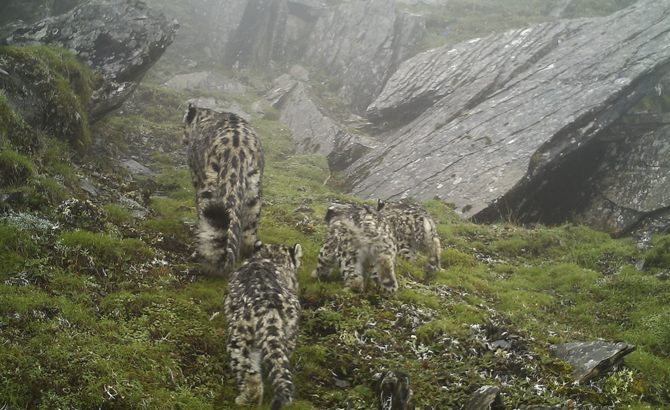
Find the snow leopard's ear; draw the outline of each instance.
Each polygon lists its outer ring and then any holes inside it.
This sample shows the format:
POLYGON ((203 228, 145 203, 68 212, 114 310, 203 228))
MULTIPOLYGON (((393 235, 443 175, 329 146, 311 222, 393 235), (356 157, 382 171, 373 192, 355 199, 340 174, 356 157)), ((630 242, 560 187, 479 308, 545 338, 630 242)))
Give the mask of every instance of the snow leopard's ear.
POLYGON ((190 103, 186 114, 184 118, 184 124, 189 125, 191 124, 196 115, 197 111, 197 110, 196 106, 190 103))
POLYGON ((298 267, 300 266, 300 259, 302 255, 302 249, 301 245, 297 242, 290 250, 291 255, 293 259, 295 265, 298 267))
POLYGON ((378 213, 380 211, 384 208, 386 204, 382 199, 378 199, 377 210, 378 213))

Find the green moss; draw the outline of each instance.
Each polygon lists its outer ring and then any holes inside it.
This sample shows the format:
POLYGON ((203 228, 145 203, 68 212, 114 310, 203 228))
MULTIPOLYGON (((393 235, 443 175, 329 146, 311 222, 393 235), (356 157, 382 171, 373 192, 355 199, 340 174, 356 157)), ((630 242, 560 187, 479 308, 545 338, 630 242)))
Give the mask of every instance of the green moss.
POLYGON ((26 184, 36 173, 36 166, 27 156, 20 154, 12 149, 7 148, 0 151, 0 188, 5 187, 13 187, 26 184))
POLYGON ((26 232, 22 232, 16 227, 8 225, 4 223, 0 223, 0 247, 3 251, 0 254, 0 266, 3 266, 0 270, 0 282, 7 278, 6 276, 14 271, 24 259, 25 244, 29 243, 30 239, 28 234, 26 232))
POLYGON ((416 337, 420 342, 428 344, 435 340, 439 339, 440 336, 445 335, 452 335, 454 336, 463 334, 463 325, 457 322, 449 319, 439 319, 420 326, 416 331, 416 337))
POLYGON ((472 267, 478 264, 477 260, 471 255, 462 252, 455 249, 451 249, 447 248, 442 250, 441 255, 441 265, 445 268, 451 266, 457 266, 472 267))
POLYGON ((32 203, 33 208, 37 208, 43 205, 50 204, 54 205, 59 204, 71 197, 72 191, 64 186, 63 177, 52 177, 45 176, 38 178, 34 186, 34 190, 29 196, 28 201, 32 203))
POLYGON ((157 232, 160 232, 165 235, 172 235, 185 240, 191 236, 191 232, 189 226, 193 224, 197 218, 195 214, 194 199, 191 195, 183 195, 185 199, 176 199, 161 197, 153 197, 150 207, 158 216, 149 219, 144 222, 145 226, 157 232))
POLYGON ((446 203, 438 199, 432 199, 421 204, 423 208, 430 212, 431 216, 434 218, 437 223, 444 224, 457 223, 459 224, 463 222, 462 218, 456 214, 454 205, 446 203))
POLYGON ((53 136, 68 141, 73 148, 81 149, 90 143, 90 132, 88 126, 88 107, 90 100, 93 86, 100 80, 88 67, 80 62, 74 54, 67 50, 59 48, 44 46, 32 46, 21 49, 9 47, 0 47, 0 54, 23 64, 37 76, 44 80, 39 85, 40 98, 43 98, 47 105, 44 110, 47 122, 46 127, 52 127, 56 131, 53 136))
POLYGON ((171 165, 165 165, 161 168, 161 172, 155 179, 155 181, 160 184, 162 188, 168 191, 170 198, 180 203, 180 206, 193 207, 195 206, 195 195, 191 180, 190 170, 186 169, 176 169, 171 165))
POLYGON ((109 221, 114 224, 120 226, 134 222, 134 219, 130 210, 123 206, 115 204, 109 204, 104 207, 105 214, 108 216, 109 221))
POLYGON ((654 237, 653 246, 644 256, 645 266, 656 269, 670 269, 670 235, 663 236, 654 237))
POLYGON ((400 290, 397 295, 397 299, 402 302, 414 305, 418 305, 423 306, 434 309, 439 309, 441 305, 439 300, 432 296, 424 293, 420 293, 410 289, 405 289, 400 290))
POLYGON ((35 132, 24 121, 19 115, 17 115, 7 100, 6 96, 0 92, 0 149, 10 147, 26 154, 36 151, 40 146, 39 142, 35 144, 30 143, 34 139, 31 134, 35 132))
POLYGON ((136 263, 140 261, 146 261, 154 256, 154 252, 140 240, 136 239, 118 239, 106 234, 99 234, 81 230, 70 232, 64 232, 59 240, 62 244, 72 248, 80 247, 94 253, 99 260, 104 263, 119 263, 132 261, 136 263))

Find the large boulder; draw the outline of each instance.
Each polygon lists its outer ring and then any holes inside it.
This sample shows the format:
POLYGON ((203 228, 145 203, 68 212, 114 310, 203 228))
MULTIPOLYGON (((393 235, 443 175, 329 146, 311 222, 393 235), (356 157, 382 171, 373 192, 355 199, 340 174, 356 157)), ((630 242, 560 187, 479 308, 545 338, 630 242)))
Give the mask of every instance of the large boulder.
MULTIPOLYGON (((75 8, 66 14, 45 19, 31 25, 14 27, 13 31, 6 38, 0 39, 0 44, 19 48, 39 44, 61 47, 74 52, 80 60, 103 77, 98 89, 94 91, 91 107, 91 120, 95 121, 111 110, 119 107, 131 94, 148 69, 155 64, 175 38, 179 25, 176 20, 169 20, 162 14, 154 11, 138 0, 93 0, 75 8)), ((16 97, 7 96, 10 101, 16 97)))
POLYGON ((583 197, 584 203, 582 207, 575 207, 578 212, 575 216, 575 222, 586 224, 598 229, 613 232, 619 235, 629 235, 640 236, 646 231, 658 233, 670 231, 670 125, 643 135, 631 135, 621 140, 600 142, 601 159, 593 173, 589 177, 582 192, 590 193, 583 197))
POLYGON ((297 151, 303 153, 320 153, 327 156, 329 167, 332 172, 341 171, 347 167, 377 145, 377 141, 362 133, 339 122, 309 90, 302 81, 295 79, 288 75, 284 75, 275 81, 276 86, 267 97, 280 112, 280 120, 287 125, 291 132, 295 146, 297 151))
POLYGON ((162 14, 154 11, 138 0, 92 0, 61 16, 48 18, 31 25, 18 28, 6 38, 1 40, 6 46, 21 47, 39 44, 63 47, 72 51, 84 62, 95 71, 116 82, 139 81, 146 72, 162 55, 175 38, 180 24, 175 20, 169 20, 162 14))
POLYGON ((304 63, 341 80, 339 96, 361 111, 368 105, 381 90, 385 82, 401 61, 409 57, 413 46, 421 39, 425 26, 425 17, 395 10, 395 0, 377 0, 369 1, 358 0, 344 3, 322 12, 310 37, 307 49, 303 57, 304 63))
MULTIPOLYGON (((640 2, 609 17, 552 22, 464 43, 451 49, 446 47, 426 52, 403 63, 367 111, 371 119, 386 126, 393 126, 398 117, 415 118, 408 124, 395 129, 382 145, 346 169, 353 194, 365 198, 399 199, 410 196, 420 200, 436 197, 455 204, 463 216, 485 221, 507 218, 514 220, 550 222, 536 206, 541 199, 547 206, 571 192, 575 185, 568 179, 555 184, 551 197, 541 190, 556 178, 576 175, 574 158, 588 149, 597 138, 644 96, 670 68, 670 20, 667 16, 667 1, 649 0, 640 2)), ((585 161, 596 161, 586 155, 585 161)))

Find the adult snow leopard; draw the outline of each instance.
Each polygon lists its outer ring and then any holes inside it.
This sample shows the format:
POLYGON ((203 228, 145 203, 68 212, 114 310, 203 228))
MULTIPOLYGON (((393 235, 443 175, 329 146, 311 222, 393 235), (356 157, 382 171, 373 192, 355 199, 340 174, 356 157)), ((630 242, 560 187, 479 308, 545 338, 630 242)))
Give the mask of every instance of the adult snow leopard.
POLYGON ((263 394, 262 371, 266 373, 274 394, 271 410, 277 410, 294 400, 295 390, 290 365, 290 358, 296 347, 301 309, 298 297, 298 273, 302 251, 300 244, 290 247, 274 244, 267 244, 257 241, 252 256, 247 260, 233 273, 227 286, 224 298, 224 307, 228 332, 227 350, 231 361, 231 367, 238 382, 239 392, 236 403, 241 405, 250 404, 261 404, 263 394))
POLYGON ((188 160, 195 192, 198 216, 197 247, 203 271, 208 274, 223 275, 232 271, 241 252, 244 256, 250 253, 256 238, 261 209, 261 186, 264 163, 263 149, 259 138, 248 122, 235 114, 210 110, 190 105, 184 119, 184 143, 188 144, 188 160))

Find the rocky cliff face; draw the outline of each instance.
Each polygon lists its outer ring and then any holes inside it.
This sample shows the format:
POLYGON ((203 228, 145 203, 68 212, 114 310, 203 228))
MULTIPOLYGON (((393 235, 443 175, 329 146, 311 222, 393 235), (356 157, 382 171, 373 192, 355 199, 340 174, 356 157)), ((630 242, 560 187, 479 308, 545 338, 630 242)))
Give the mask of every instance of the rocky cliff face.
POLYGON ((363 110, 380 91, 384 83, 400 62, 409 57, 411 49, 422 36, 425 24, 424 17, 395 11, 395 0, 380 0, 378 1, 357 1, 342 4, 322 13, 310 37, 308 46, 303 58, 305 64, 324 71, 329 75, 341 78, 342 84, 339 93, 340 97, 349 102, 357 109, 363 110))
POLYGON ((431 50, 403 63, 367 111, 369 118, 384 126, 393 127, 399 117, 413 119, 409 124, 395 129, 381 146, 352 165, 347 171, 355 195, 367 198, 389 198, 413 197, 422 200, 436 196, 457 206, 462 215, 480 221, 508 218, 520 221, 556 222, 546 218, 549 199, 568 196, 578 184, 566 177, 577 178, 575 164, 598 160, 589 156, 591 144, 651 89, 670 68, 670 17, 666 2, 657 0, 640 2, 609 17, 556 22, 467 42, 454 47, 431 50), (549 198, 543 188, 548 185, 555 190, 549 198), (551 183, 558 177, 563 183, 551 183))
POLYGON ((412 49, 421 38, 425 27, 425 17, 395 10, 395 0, 353 1, 330 7, 316 0, 250 0, 246 1, 210 0, 200 5, 198 9, 206 23, 204 34, 211 38, 210 45, 212 57, 227 66, 241 69, 254 66, 275 69, 290 61, 299 60, 305 65, 324 72, 327 76, 337 77, 341 83, 338 92, 340 98, 353 104, 357 110, 363 111, 380 91, 384 83, 400 63, 411 55, 412 49))
POLYGON ((226 66, 241 69, 254 66, 263 69, 282 63, 286 60, 301 55, 304 50, 300 45, 309 34, 309 25, 313 25, 321 12, 327 7, 317 0, 205 0, 193 3, 193 7, 202 22, 202 30, 197 34, 207 38, 207 52, 213 60, 226 66))
POLYGON ((288 8, 286 0, 249 0, 238 25, 230 34, 224 52, 223 60, 226 65, 242 68, 249 67, 254 65, 267 66, 272 62, 279 62, 283 60, 286 43, 285 39, 288 14, 288 8))
POLYGON ((275 86, 267 97, 272 103, 274 107, 280 110, 280 120, 289 127, 297 151, 303 153, 318 153, 326 155, 328 159, 329 169, 334 172, 343 170, 378 144, 375 140, 336 120, 326 107, 312 94, 304 83, 307 79, 306 70, 295 67, 291 71, 294 75, 286 74, 278 78, 275 82, 275 86), (299 80, 301 73, 304 73, 303 81, 299 80))
POLYGON ((248 1, 242 0, 204 0, 199 3, 193 4, 194 12, 203 23, 202 30, 199 34, 207 38, 207 47, 209 55, 214 59, 220 61, 222 60, 227 46, 230 35, 239 24, 241 20, 248 3, 248 1))

